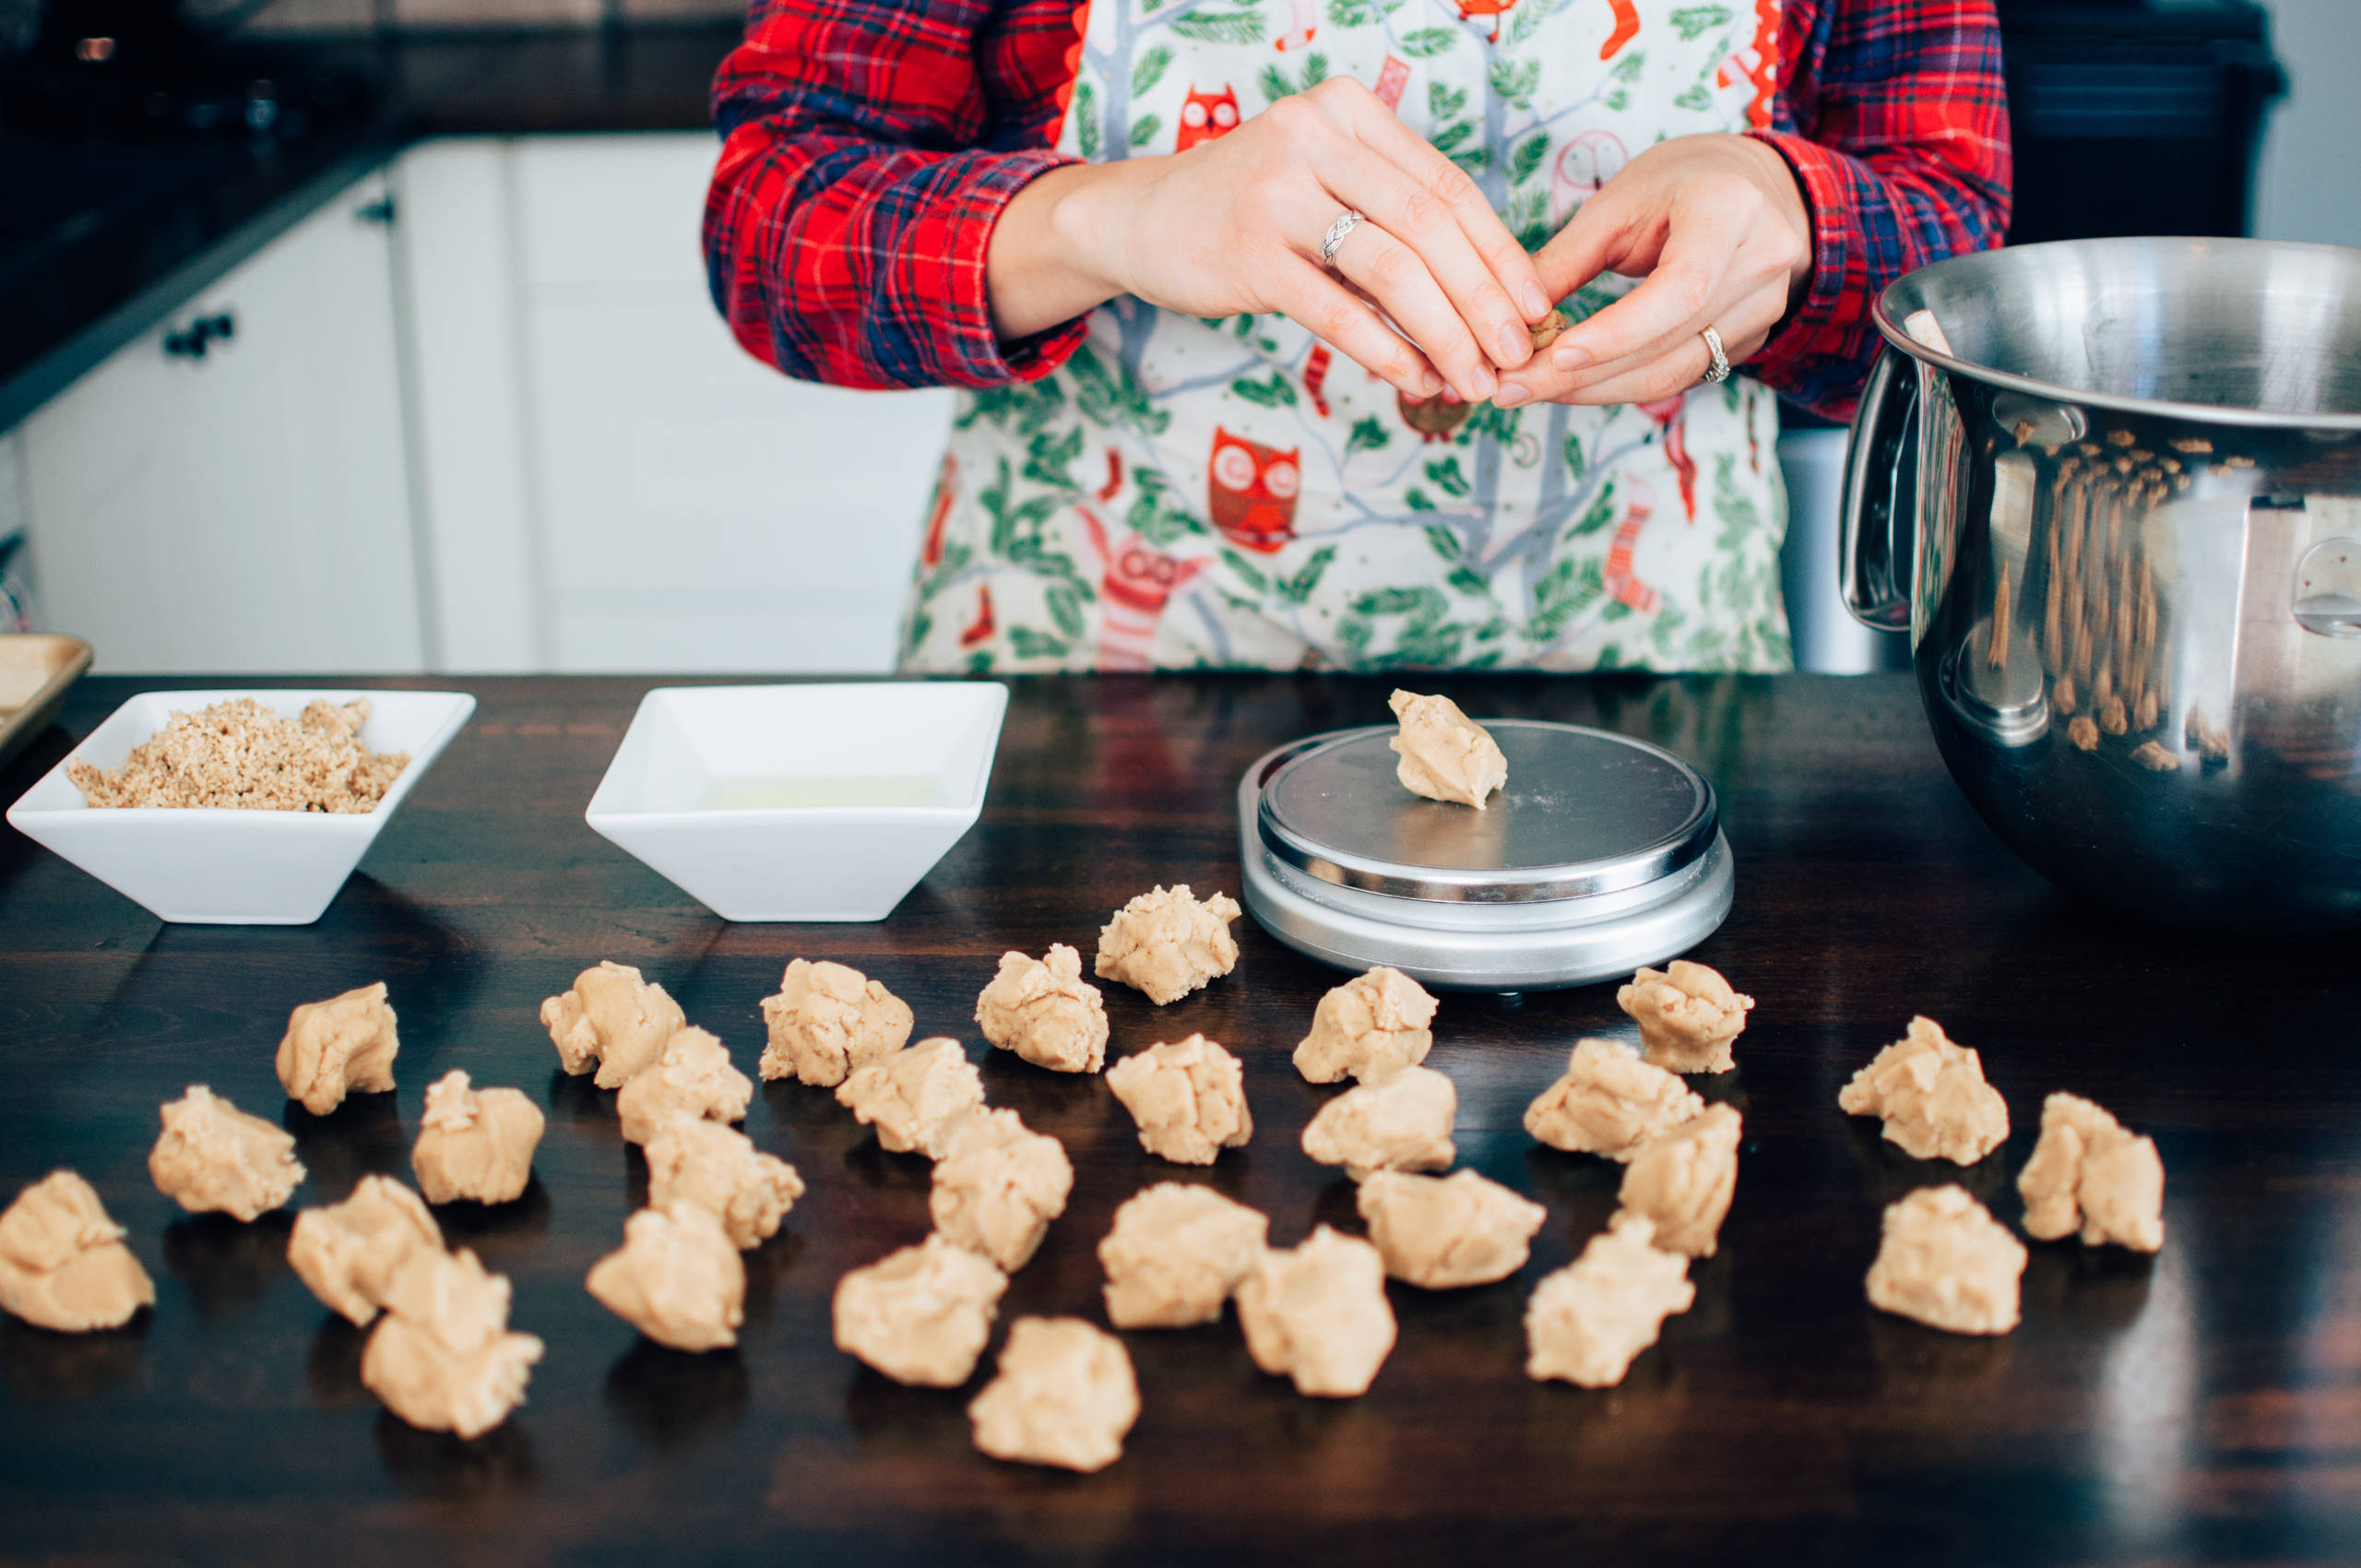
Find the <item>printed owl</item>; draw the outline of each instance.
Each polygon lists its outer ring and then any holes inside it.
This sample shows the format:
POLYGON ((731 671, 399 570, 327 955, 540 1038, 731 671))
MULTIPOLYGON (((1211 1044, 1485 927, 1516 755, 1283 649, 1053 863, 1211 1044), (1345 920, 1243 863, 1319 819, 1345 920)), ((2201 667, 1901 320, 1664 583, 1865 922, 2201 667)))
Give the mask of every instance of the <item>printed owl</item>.
POLYGON ((1203 142, 1216 138, 1236 128, 1240 119, 1235 90, 1226 85, 1218 94, 1202 93, 1192 83, 1180 109, 1175 151, 1184 151, 1203 142))
POLYGON ((1233 542, 1260 552, 1275 553, 1294 537, 1294 518, 1300 483, 1299 447, 1284 451, 1236 436, 1217 426, 1215 431, 1208 472, 1208 516, 1218 530, 1233 542))

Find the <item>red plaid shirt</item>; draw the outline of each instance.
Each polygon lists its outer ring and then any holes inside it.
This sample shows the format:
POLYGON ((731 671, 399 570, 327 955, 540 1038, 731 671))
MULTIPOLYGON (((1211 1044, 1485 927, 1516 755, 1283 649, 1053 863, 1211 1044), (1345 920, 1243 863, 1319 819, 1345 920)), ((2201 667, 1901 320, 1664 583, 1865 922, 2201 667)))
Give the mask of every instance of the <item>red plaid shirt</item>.
MULTIPOLYGON (((1031 178, 1067 160, 1052 149, 1076 45, 1074 0, 755 0, 745 40, 718 72, 713 108, 724 145, 709 194, 704 234, 713 295, 747 350, 792 376, 854 387, 991 386, 1046 374, 1072 352, 1086 330, 1079 319, 1013 346, 998 342, 988 312, 984 266, 991 230, 1006 202, 1031 178)), ((1757 133, 1791 164, 1812 211, 1816 255, 1809 291, 1747 370, 1814 411, 1847 417, 1876 345, 1868 306, 1886 282, 1928 261, 1999 243, 2009 217, 2011 163, 1993 0, 1785 0, 1777 95, 1770 128, 1757 133)))

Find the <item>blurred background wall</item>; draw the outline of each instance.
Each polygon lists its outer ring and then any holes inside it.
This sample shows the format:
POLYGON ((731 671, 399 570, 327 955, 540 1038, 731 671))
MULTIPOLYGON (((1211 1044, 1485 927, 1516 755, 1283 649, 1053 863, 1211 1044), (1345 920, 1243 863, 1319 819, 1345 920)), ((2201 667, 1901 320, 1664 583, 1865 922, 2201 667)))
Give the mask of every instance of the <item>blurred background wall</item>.
POLYGON ((2263 237, 2361 245, 2361 0, 2265 0, 2272 18, 2274 50, 2290 79, 2290 92, 2277 104, 2267 131, 2257 185, 2256 232, 2263 237))

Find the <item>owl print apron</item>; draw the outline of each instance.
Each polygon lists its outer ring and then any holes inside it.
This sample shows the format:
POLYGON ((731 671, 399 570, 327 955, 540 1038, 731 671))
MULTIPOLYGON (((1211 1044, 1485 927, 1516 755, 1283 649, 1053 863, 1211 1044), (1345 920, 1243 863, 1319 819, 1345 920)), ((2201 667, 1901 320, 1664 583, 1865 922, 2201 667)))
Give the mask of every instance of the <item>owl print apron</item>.
MULTIPOLYGON (((913 671, 1464 667, 1770 671, 1790 663, 1776 562, 1785 523, 1773 395, 1743 376, 1652 404, 1607 408, 1414 405, 1279 315, 1186 318, 1125 297, 1098 309, 1072 360, 1040 381, 964 395, 925 530, 901 658, 913 671)), ((1186 149, 1330 76, 1351 74, 1471 174, 1522 243, 1536 249, 1632 156, 1663 137, 1767 125, 1774 82, 1779 0, 1093 0, 1059 147, 1089 161, 1186 149)), ((1610 275, 1563 304, 1579 320, 1631 286, 1610 275)))

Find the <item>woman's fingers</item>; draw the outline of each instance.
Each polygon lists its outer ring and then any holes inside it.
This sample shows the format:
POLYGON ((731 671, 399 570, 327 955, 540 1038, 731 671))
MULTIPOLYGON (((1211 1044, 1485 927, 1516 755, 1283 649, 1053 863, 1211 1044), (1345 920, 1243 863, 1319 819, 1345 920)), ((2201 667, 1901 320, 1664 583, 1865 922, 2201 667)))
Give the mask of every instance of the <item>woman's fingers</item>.
POLYGON ((1746 234, 1743 223, 1711 208, 1677 212, 1654 269, 1629 293, 1560 337, 1548 354, 1554 369, 1575 374, 1625 361, 1644 362, 1660 357, 1679 339, 1714 323, 1713 312, 1746 234))
MULTIPOLYGON (((1713 361, 1701 331, 1671 339, 1660 353, 1628 360, 1606 370, 1579 375, 1536 365, 1505 379, 1495 401, 1510 408, 1525 401, 1552 401, 1591 406, 1655 401, 1701 384, 1713 361)), ((1735 364, 1759 350, 1784 308, 1784 289, 1763 286, 1730 305, 1715 329, 1723 334, 1726 356, 1735 364)))
POLYGON ((1313 262, 1292 258, 1279 265, 1280 276, 1274 280, 1273 296, 1278 310, 1340 352, 1411 398, 1423 399, 1441 394, 1446 382, 1430 360, 1415 345, 1388 327, 1376 307, 1349 291, 1313 262))
POLYGON ((1496 374, 1465 320, 1429 268, 1423 257, 1376 222, 1365 221, 1352 230, 1334 255, 1334 268, 1382 310, 1422 351, 1464 399, 1473 401, 1490 397, 1498 385, 1496 374))

